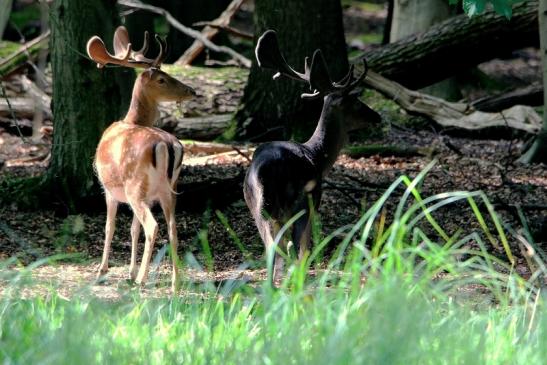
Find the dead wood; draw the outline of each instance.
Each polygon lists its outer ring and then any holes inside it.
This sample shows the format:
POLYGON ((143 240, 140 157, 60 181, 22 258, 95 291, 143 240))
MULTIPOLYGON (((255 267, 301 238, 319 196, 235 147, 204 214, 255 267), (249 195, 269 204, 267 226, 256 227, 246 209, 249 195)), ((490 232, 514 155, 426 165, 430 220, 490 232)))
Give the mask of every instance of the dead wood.
POLYGON ((251 33, 246 32, 242 30, 237 29, 228 25, 223 25, 208 21, 200 21, 202 22, 197 22, 192 25, 197 26, 208 26, 222 30, 227 32, 237 37, 244 38, 242 39, 253 40, 255 36, 251 33))
POLYGON ((47 49, 50 35, 50 31, 47 31, 36 38, 24 44, 15 52, 1 60, 0 61, 0 78, 4 78, 23 66, 26 62, 33 59, 38 56, 40 49, 47 49))
POLYGON ((189 183, 179 183, 177 189, 179 193, 177 200, 177 209, 187 211, 202 211, 208 208, 212 209, 217 208, 225 207, 230 204, 243 199, 243 192, 242 186, 245 173, 243 171, 236 176, 222 179, 211 179, 204 181, 189 183))
POLYGON ((491 127, 508 127, 534 134, 540 130, 542 119, 531 107, 518 105, 497 113, 489 113, 475 110, 472 106, 466 103, 454 103, 409 89, 374 72, 369 71, 365 80, 365 84, 377 90, 400 105, 406 111, 428 117, 444 127, 454 127, 473 130, 491 127))
POLYGON ((185 140, 181 141, 183 145, 185 153, 189 153, 194 155, 205 154, 211 155, 212 154, 216 154, 228 152, 234 152, 248 150, 248 148, 244 146, 237 146, 229 144, 218 143, 212 142, 204 142, 192 140, 185 140))
POLYGON ((230 48, 225 46, 218 46, 205 37, 199 32, 183 25, 166 10, 162 8, 142 3, 141 1, 135 0, 118 0, 118 4, 132 8, 145 10, 164 16, 167 21, 174 27, 183 33, 193 38, 198 40, 204 44, 204 46, 216 52, 228 54, 245 67, 250 68, 252 63, 249 59, 230 48))
MULTIPOLYGON (((0 116, 11 116, 12 111, 18 116, 22 118, 32 118, 34 115, 36 107, 34 98, 21 97, 9 98, 9 99, 9 103, 4 99, 0 99, 0 116)), ((42 108, 48 117, 51 117, 51 112, 49 108, 49 103, 47 106, 42 103, 42 108)))
POLYGON ((512 51, 530 46, 537 46, 539 42, 538 19, 538 0, 520 2, 513 6, 513 14, 510 20, 492 10, 471 18, 464 14, 453 17, 433 26, 424 33, 416 34, 367 52, 358 58, 366 57, 371 69, 385 77, 402 84, 407 87, 414 89, 422 88, 466 70, 480 63, 502 56, 510 55, 512 51))
POLYGON ((485 97, 472 102, 471 105, 477 110, 489 112, 498 112, 502 110, 518 104, 533 106, 539 106, 543 104, 543 87, 539 82, 528 86, 515 89, 498 95, 485 97))
MULTIPOLYGON (((228 27, 231 19, 244 2, 246 0, 233 0, 222 14, 216 19, 209 23, 212 25, 206 25, 201 32, 202 38, 210 40, 218 33, 220 28, 224 28, 228 27)), ((190 65, 197 56, 204 50, 205 46, 201 40, 196 40, 175 63, 177 65, 190 65)))
POLYGON ((219 114, 210 116, 187 118, 177 118, 170 115, 167 120, 163 122, 162 127, 164 129, 175 135, 178 139, 192 139, 211 140, 221 135, 228 127, 233 117, 233 114, 219 114))

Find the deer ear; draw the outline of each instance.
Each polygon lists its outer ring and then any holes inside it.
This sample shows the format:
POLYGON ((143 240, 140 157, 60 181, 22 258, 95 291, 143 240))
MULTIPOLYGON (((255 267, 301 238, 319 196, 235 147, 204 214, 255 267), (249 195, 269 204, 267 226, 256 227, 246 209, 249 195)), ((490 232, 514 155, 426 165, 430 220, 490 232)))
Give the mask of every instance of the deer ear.
POLYGON ((329 75, 325 60, 320 49, 317 49, 313 55, 310 71, 309 83, 312 90, 317 90, 321 92, 327 92, 332 89, 333 85, 332 81, 329 75))

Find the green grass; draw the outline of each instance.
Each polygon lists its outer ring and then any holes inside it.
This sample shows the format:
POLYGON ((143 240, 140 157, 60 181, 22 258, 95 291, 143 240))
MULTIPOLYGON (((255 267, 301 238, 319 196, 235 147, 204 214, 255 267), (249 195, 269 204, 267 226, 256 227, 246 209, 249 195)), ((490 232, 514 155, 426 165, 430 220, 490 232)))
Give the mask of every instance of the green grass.
POLYGON ((318 237, 314 250, 304 263, 294 263, 280 289, 272 290, 267 282, 258 287, 229 281, 217 288, 210 284, 185 283, 184 295, 157 300, 141 298, 136 290, 126 292, 123 300, 111 303, 96 299, 84 289, 69 299, 58 296, 53 288, 50 296, 27 299, 19 298, 25 273, 5 279, 11 282, 0 300, 0 364, 91 364, 95 363, 150 364, 178 363, 201 364, 544 364, 547 354, 547 315, 544 292, 538 288, 546 273, 545 264, 537 255, 532 257, 532 277, 526 280, 516 274, 511 266, 512 254, 506 251, 503 258, 490 256, 491 245, 499 246, 502 251, 511 238, 512 227, 504 227, 481 192, 455 192, 422 197, 418 188, 431 165, 413 180, 402 175, 354 226, 341 228, 327 237, 318 237), (446 232, 434 217, 435 210, 458 203, 472 206, 482 230, 474 232, 446 232), (317 258, 333 238, 342 234, 344 238, 328 263, 319 263, 317 258), (402 186, 405 190, 388 225, 383 210, 386 202, 402 186))

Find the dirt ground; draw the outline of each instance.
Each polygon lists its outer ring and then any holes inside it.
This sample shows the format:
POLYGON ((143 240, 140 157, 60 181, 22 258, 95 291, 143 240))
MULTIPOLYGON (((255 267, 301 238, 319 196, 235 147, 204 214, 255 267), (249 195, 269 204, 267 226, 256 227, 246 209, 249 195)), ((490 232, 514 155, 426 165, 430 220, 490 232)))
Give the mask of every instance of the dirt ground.
MULTIPOLYGON (((426 147, 433 152, 428 156, 398 157, 373 156, 355 159, 342 154, 324 182, 324 194, 319 212, 322 234, 326 235, 342 226, 354 224, 365 210, 370 207, 400 175, 414 177, 432 161, 437 161, 420 188, 423 197, 445 192, 465 190, 485 192, 509 231, 523 233, 526 225, 540 250, 547 251, 547 167, 543 165, 522 166, 515 162, 527 137, 506 131, 499 131, 471 134, 442 130, 424 121, 415 126, 401 125, 391 112, 378 111, 384 116, 384 136, 367 139, 358 143, 426 147)), ((67 282, 64 293, 68 296, 84 283, 92 283, 101 256, 105 214, 57 217, 52 211, 24 212, 13 204, 0 207, 0 261, 16 256, 25 264, 40 257, 61 253, 74 255, 63 263, 41 267, 34 271, 34 276, 45 283, 60 279, 67 282)), ((263 248, 247 208, 241 198, 227 206, 199 213, 182 210, 176 217, 180 243, 179 254, 188 258, 193 268, 185 273, 191 277, 219 281, 231 278, 259 281, 264 279, 263 248), (226 218, 228 227, 222 223, 222 217, 226 218), (245 251, 237 247, 240 241, 245 251)), ((38 141, 20 137, 14 130, 0 125, 0 178, 40 175, 47 167, 47 156, 52 140, 47 136, 38 141)), ((89 287, 92 292, 100 291, 103 297, 117 296, 128 275, 130 243, 129 231, 131 216, 130 211, 122 209, 118 216, 111 254, 111 276, 106 285, 89 287)), ((242 94, 243 82, 225 84, 216 80, 209 82, 197 76, 193 80, 184 80, 195 87, 200 95, 222 94, 213 104, 205 96, 182 107, 196 115, 233 111, 242 94)), ((249 161, 240 155, 224 155, 198 160, 188 153, 184 159, 185 167, 181 175, 182 184, 222 177, 236 176, 246 169, 249 161)), ((481 71, 514 79, 516 84, 533 82, 539 76, 537 57, 497 60, 480 66, 481 71)), ((473 231, 480 231, 480 225, 467 202, 460 202, 438 210, 434 216, 450 236, 461 230, 460 238, 473 231)), ((510 248, 517 257, 517 270, 526 275, 527 269, 518 238, 509 233, 510 248)), ((161 252, 167 243, 166 228, 161 215, 156 214, 161 227, 155 249, 161 252)), ((396 189, 386 206, 388 220, 404 191, 403 187, 396 189)), ((164 280, 169 269, 164 261, 156 270, 164 280)), ((492 252, 501 258, 507 259, 501 249, 492 248, 492 252)), ((340 238, 334 240, 327 251, 335 247, 340 238)), ((425 232, 433 232, 424 222, 425 232)), ((491 220, 486 223, 493 228, 491 220)))

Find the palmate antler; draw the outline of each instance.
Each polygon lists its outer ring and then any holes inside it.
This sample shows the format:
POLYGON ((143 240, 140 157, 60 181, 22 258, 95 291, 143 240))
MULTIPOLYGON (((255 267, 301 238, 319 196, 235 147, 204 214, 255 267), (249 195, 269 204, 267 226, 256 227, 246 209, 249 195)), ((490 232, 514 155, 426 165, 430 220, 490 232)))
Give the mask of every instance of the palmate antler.
POLYGON ((368 70, 367 64, 365 59, 363 59, 364 67, 364 71, 357 79, 353 79, 353 75, 354 65, 351 65, 349 71, 342 79, 337 82, 333 82, 329 74, 325 60, 320 49, 318 49, 314 52, 310 66, 308 57, 305 60, 304 73, 297 72, 287 63, 280 50, 276 32, 272 30, 267 30, 258 40, 255 52, 259 67, 272 69, 277 72, 273 78, 276 79, 283 76, 299 81, 307 82, 313 92, 302 94, 302 98, 313 98, 333 93, 348 93, 364 79, 368 70))
POLYGON ((97 62, 97 67, 101 68, 108 64, 113 64, 127 67, 140 68, 160 68, 167 54, 167 43, 156 34, 155 38, 159 45, 160 50, 158 56, 154 59, 145 58, 144 53, 148 50, 149 44, 149 34, 145 31, 143 46, 140 50, 134 51, 131 46, 127 29, 123 26, 119 26, 115 31, 113 43, 114 45, 114 55, 110 54, 106 48, 105 44, 99 36, 94 36, 87 42, 87 52, 91 59, 97 62))

